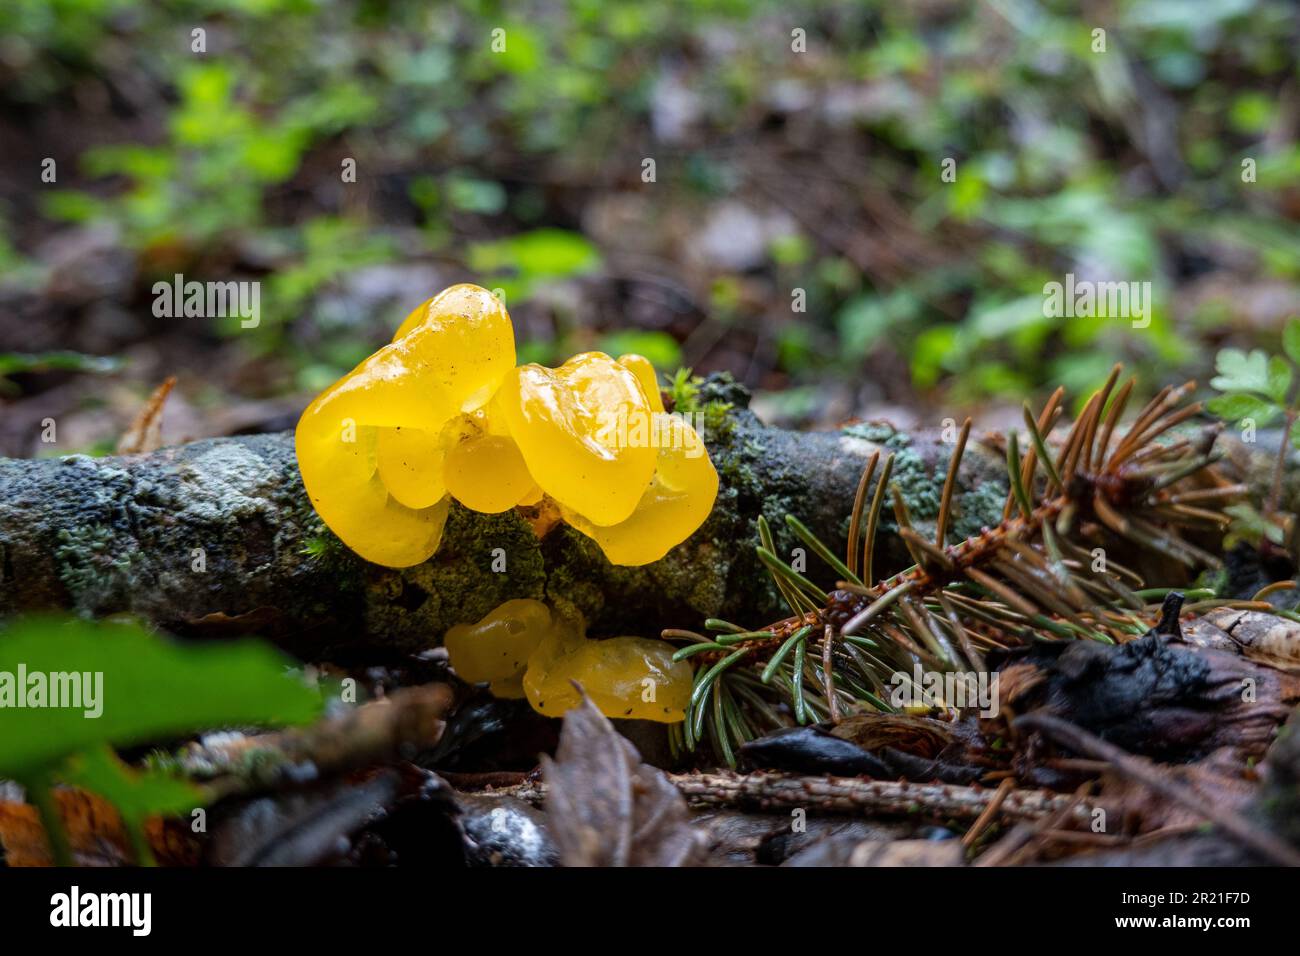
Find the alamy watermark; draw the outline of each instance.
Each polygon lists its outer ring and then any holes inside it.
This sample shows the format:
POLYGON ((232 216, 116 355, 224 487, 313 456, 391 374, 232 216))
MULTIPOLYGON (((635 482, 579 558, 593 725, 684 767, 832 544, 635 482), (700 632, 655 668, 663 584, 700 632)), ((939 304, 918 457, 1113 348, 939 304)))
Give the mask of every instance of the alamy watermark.
POLYGON ((916 663, 912 674, 898 670, 891 675, 890 704, 900 710, 911 707, 936 708, 977 708, 981 717, 990 718, 997 716, 999 709, 999 674, 983 672, 949 672, 925 671, 916 663))
POLYGON ((158 281, 151 287, 154 295, 153 313, 156 317, 217 318, 238 317, 242 328, 256 328, 260 322, 260 282, 231 280, 200 282, 195 280, 186 281, 182 274, 176 273, 172 282, 158 281))
POLYGON ((1053 281, 1045 283, 1043 290, 1043 315, 1049 318, 1126 318, 1131 320, 1133 329, 1144 329, 1150 325, 1152 300, 1151 281, 1108 281, 1076 280, 1074 273, 1067 273, 1064 283, 1053 281))
POLYGON ((14 708, 82 709, 85 718, 97 720, 103 713, 103 672, 57 672, 29 671, 24 663, 19 663, 16 671, 0 671, 0 709, 14 708))
POLYGON ((51 910, 49 920, 51 926, 59 928, 96 927, 114 927, 129 928, 134 936, 149 936, 151 931, 151 892, 107 892, 81 891, 78 885, 72 885, 69 892, 53 894, 50 899, 51 910))
POLYGON ((601 413, 594 438, 605 447, 624 448, 660 448, 683 451, 686 458, 697 458, 707 453, 702 437, 705 427, 704 414, 699 412, 684 413, 678 412, 649 413, 638 409, 631 410, 625 405, 613 413, 601 413))

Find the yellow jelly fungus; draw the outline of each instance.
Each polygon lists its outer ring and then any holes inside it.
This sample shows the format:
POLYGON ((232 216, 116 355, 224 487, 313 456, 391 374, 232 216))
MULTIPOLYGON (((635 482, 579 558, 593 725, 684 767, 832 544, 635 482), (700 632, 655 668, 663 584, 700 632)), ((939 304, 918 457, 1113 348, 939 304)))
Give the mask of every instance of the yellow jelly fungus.
POLYGON ((402 325, 405 333, 367 359, 309 405, 298 424, 295 439, 298 462, 308 495, 322 520, 356 553, 376 563, 399 568, 423 562, 438 548, 449 507, 440 466, 448 448, 443 430, 459 416, 488 401, 515 362, 513 329, 507 312, 490 292, 470 286, 455 286, 427 302, 402 325))
POLYGON ((553 628, 551 612, 544 603, 531 599, 516 599, 505 602, 473 625, 463 624, 454 626, 447 631, 444 641, 453 668, 462 679, 471 683, 488 681, 505 683, 522 677, 530 657, 553 628))
POLYGON ((506 678, 489 682, 489 690, 493 696, 502 699, 524 699, 526 695, 523 688, 523 672, 506 678))
POLYGON ((605 716, 670 722, 682 721, 692 688, 692 668, 687 661, 672 662, 674 647, 661 640, 627 636, 601 640, 587 640, 575 625, 566 622, 555 628, 532 655, 523 679, 523 689, 532 707, 544 715, 557 717, 580 704, 579 691, 572 685, 575 680, 605 716))
POLYGON ((631 353, 623 355, 618 358, 618 363, 632 372, 640 384, 648 400, 651 411, 657 413, 665 412, 662 396, 653 366, 649 360, 643 356, 631 353))
POLYGON ((514 336, 509 316, 492 292, 464 283, 449 288, 416 308, 399 327, 394 339, 312 402, 299 421, 295 437, 299 465, 310 500, 327 526, 364 559, 394 568, 424 562, 439 546, 452 498, 474 511, 496 514, 517 506, 545 506, 595 540, 613 563, 635 565, 656 560, 695 531, 708 515, 717 493, 717 477, 701 440, 688 423, 666 414, 652 364, 640 355, 579 354, 555 370, 537 365, 515 366, 514 336))
POLYGON ((418 329, 431 329, 438 343, 436 350, 420 357, 428 369, 459 405, 460 411, 471 412, 485 405, 515 362, 515 348, 513 326, 503 305, 492 292, 472 284, 458 284, 443 291, 415 309, 399 327, 392 341, 397 342, 418 329))
POLYGON ((554 615, 544 603, 529 598, 506 601, 476 623, 456 625, 447 631, 444 641, 453 668, 462 679, 472 683, 489 682, 490 691, 499 698, 527 698, 535 710, 549 716, 560 716, 581 702, 572 682, 577 681, 606 716, 673 722, 683 719, 693 682, 692 668, 687 662, 672 662, 673 647, 661 640, 627 636, 603 640, 588 640, 581 621, 554 615))
POLYGON ((718 488, 718 476, 705 450, 703 442, 693 428, 683 420, 663 413, 653 416, 656 440, 659 444, 657 469, 631 516, 616 525, 600 527, 584 519, 582 515, 562 507, 561 514, 569 524, 594 539, 611 562, 618 565, 639 566, 658 560, 697 529, 710 513, 718 488))
POLYGON ((445 465, 446 486, 454 498, 467 507, 483 513, 498 513, 510 509, 532 494, 536 487, 516 443, 507 436, 482 435, 460 442, 448 456, 445 465))
POLYGON ((531 473, 544 492, 596 525, 614 525, 630 516, 653 475, 657 458, 654 447, 624 440, 618 425, 649 414, 649 402, 636 376, 604 353, 588 352, 575 356, 556 370, 533 364, 522 366, 506 377, 496 401, 531 473))

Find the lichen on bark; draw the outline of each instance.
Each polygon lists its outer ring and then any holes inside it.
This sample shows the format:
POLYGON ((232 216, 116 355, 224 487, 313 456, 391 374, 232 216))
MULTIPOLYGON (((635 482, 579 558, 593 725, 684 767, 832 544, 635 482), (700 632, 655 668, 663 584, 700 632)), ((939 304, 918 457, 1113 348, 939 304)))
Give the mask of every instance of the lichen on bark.
MULTIPOLYGON (((437 645, 449 625, 478 619, 505 599, 543 597, 560 609, 581 611, 593 635, 654 634, 666 626, 695 626, 710 615, 758 625, 784 615, 779 596, 754 552, 760 513, 771 521, 777 551, 788 559, 799 544, 781 518, 793 513, 834 549, 843 551, 854 493, 863 466, 873 451, 896 452, 895 477, 920 528, 932 526, 952 447, 940 430, 901 433, 878 424, 857 424, 835 432, 794 432, 765 426, 747 409, 748 394, 725 376, 701 382, 690 398, 713 424, 704 433, 721 482, 713 513, 695 534, 659 561, 641 568, 612 567, 592 541, 560 523, 539 540, 523 514, 481 515, 454 505, 439 552, 419 567, 397 570, 371 565, 355 556, 321 524, 301 487, 290 432, 203 441, 136 456, 0 461, 0 614, 53 608, 94 615, 127 613, 182 634, 260 633, 305 656, 362 646, 408 651, 437 645)), ((976 433, 967 447, 955 502, 953 534, 966 536, 999 521, 1006 490, 1003 454, 976 433)), ((890 572, 911 563, 888 518, 879 540, 876 567, 890 572)), ((809 554, 809 575, 829 585, 834 574, 809 554)))

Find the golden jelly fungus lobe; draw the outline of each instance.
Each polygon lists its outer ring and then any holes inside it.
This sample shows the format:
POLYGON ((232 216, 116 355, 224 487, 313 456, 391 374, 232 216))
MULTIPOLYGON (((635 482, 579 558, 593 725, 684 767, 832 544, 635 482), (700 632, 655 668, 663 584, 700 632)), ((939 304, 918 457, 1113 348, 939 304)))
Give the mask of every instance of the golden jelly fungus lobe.
POLYGON ((673 647, 660 640, 626 636, 603 640, 587 640, 581 620, 555 616, 544 603, 531 599, 514 599, 504 603, 473 624, 461 624, 448 629, 444 641, 453 670, 469 683, 488 682, 493 695, 504 698, 527 698, 535 710, 549 716, 560 716, 581 701, 571 682, 577 680, 605 715, 671 722, 682 720, 694 677, 689 663, 672 661, 673 647))
POLYGON ((447 457, 445 475, 448 490, 460 503, 473 510, 485 513, 499 513, 514 507, 533 494, 537 489, 516 443, 510 437, 485 434, 467 439, 458 444, 447 457))
POLYGON ((602 527, 589 522, 580 513, 561 507, 561 514, 568 523, 594 540, 613 564, 637 566, 659 560, 672 548, 690 536, 708 517, 717 494, 718 476, 707 454, 702 440, 691 425, 679 418, 661 412, 653 417, 653 435, 658 447, 657 467, 653 478, 631 515, 619 524, 602 527))
POLYGON ((423 356, 429 372, 443 387, 461 412, 471 412, 483 406, 492 396, 504 376, 515 365, 515 347, 513 326, 503 305, 492 292, 472 284, 460 284, 450 287, 428 300, 410 314, 396 332, 393 341, 397 342, 418 329, 433 329, 438 342, 437 351, 423 356))
POLYGON ((368 358, 310 404, 299 421, 294 439, 300 470, 311 503, 327 526, 356 553, 374 563, 395 567, 416 565, 432 555, 440 542, 449 506, 443 485, 444 429, 457 417, 490 399, 515 362, 513 331, 508 314, 492 294, 473 286, 455 286, 430 300, 405 322, 398 338, 368 358))
POLYGON ((660 413, 665 411, 661 392, 653 366, 646 357, 633 353, 620 356, 617 360, 619 364, 631 371, 641 385, 648 400, 651 412, 660 413))
MULTIPOLYGON (((530 658, 541 643, 553 630, 552 615, 544 603, 531 599, 516 599, 505 602, 474 624, 460 624, 448 629, 444 639, 452 667, 461 678, 469 683, 490 682, 508 682, 522 677, 530 658)), ((523 696, 521 687, 517 696, 523 696)))
POLYGON ((648 415, 651 407, 637 376, 604 353, 588 352, 575 356, 555 370, 532 364, 515 369, 504 381, 496 402, 535 482, 559 504, 583 515, 592 525, 614 525, 631 515, 653 475, 656 462, 655 448, 620 441, 616 423, 648 415))
POLYGON ((414 509, 426 508, 440 501, 447 492, 442 476, 449 445, 449 433, 454 434, 449 423, 441 429, 435 430, 397 426, 377 429, 377 472, 388 492, 400 503, 414 509))
POLYGON ((530 658, 522 686, 532 708, 545 715, 558 717, 580 704, 579 691, 572 685, 575 681, 607 717, 650 720, 669 723, 682 721, 692 688, 692 670, 689 662, 672 660, 674 648, 662 640, 628 636, 589 641, 572 622, 564 622, 552 631, 530 658))

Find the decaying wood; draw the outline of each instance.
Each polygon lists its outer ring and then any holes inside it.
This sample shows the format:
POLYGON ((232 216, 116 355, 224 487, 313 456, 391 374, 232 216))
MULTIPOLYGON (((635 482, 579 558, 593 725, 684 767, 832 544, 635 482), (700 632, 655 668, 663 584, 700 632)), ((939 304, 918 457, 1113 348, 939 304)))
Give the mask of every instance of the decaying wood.
MULTIPOLYGON (((137 861, 130 837, 117 810, 104 798, 79 789, 59 787, 54 793, 55 805, 63 825, 74 861, 81 866, 119 866, 136 865, 137 861)), ((55 861, 37 809, 29 803, 0 800, 0 856, 7 867, 53 866, 55 861)), ((186 818, 154 818, 145 822, 144 835, 158 863, 167 866, 195 866, 201 857, 201 847, 186 818)))
MULTIPOLYGON (((454 506, 440 552, 419 567, 399 571, 359 560, 324 528, 305 498, 289 433, 208 440, 133 456, 0 460, 0 614, 55 609, 99 615, 131 613, 174 632, 191 635, 258 633, 304 655, 318 656, 340 649, 383 646, 406 651, 429 647, 453 623, 477 619, 510 598, 535 597, 584 614, 595 634, 654 632, 669 623, 691 624, 709 616, 765 621, 781 615, 780 598, 754 553, 756 518, 793 513, 833 547, 843 548, 859 475, 866 457, 882 449, 898 453, 894 474, 919 528, 933 527, 951 446, 938 428, 898 436, 885 426, 854 426, 838 432, 804 433, 765 427, 746 409, 747 395, 731 382, 711 380, 701 399, 734 405, 705 437, 722 482, 713 515, 695 535, 660 561, 642 568, 611 567, 591 540, 560 524, 539 540, 526 514, 482 515, 454 506)), ((1000 435, 972 434, 948 524, 959 535, 999 522, 1005 495, 1005 463, 1000 435)), ((1254 486, 1268 487, 1272 454, 1238 445, 1231 450, 1231 469, 1254 486)), ((911 563, 897 535, 882 534, 875 566, 883 572, 911 563)), ((799 543, 774 519, 778 550, 789 555, 799 543)))
MULTIPOLYGON (((1220 748, 1232 748, 1245 757, 1263 757, 1278 728, 1300 701, 1300 681, 1294 676, 1227 652, 1187 644, 1154 633, 1118 646, 1085 641, 1039 644, 1015 655, 1000 672, 999 690, 1003 715, 1039 709, 1065 717, 1075 724, 1136 754, 1175 761, 1201 758, 1220 748)), ((998 716, 984 734, 990 738, 1005 721, 998 716)))
MULTIPOLYGON (((483 515, 454 505, 439 552, 421 566, 397 571, 362 562, 323 527, 302 490, 291 433, 208 440, 131 456, 0 460, 0 614, 55 609, 98 615, 129 612, 181 635, 259 634, 305 656, 380 646, 409 651, 434 646, 450 624, 477 619, 506 600, 531 596, 583 614, 595 633, 654 633, 670 623, 692 624, 709 616, 771 617, 780 614, 780 598, 754 553, 757 516, 794 513, 826 540, 842 543, 862 461, 881 445, 854 432, 800 433, 765 427, 746 409, 747 395, 732 383, 716 382, 705 390, 705 401, 733 403, 705 435, 721 482, 715 509, 703 528, 662 560, 642 568, 612 567, 592 541, 562 523, 539 539, 523 510, 483 515)), ((1004 466, 996 450, 968 451, 956 518, 970 526, 997 521, 1005 491, 1004 466)), ((927 501, 935 504, 950 450, 938 431, 895 439, 906 464, 898 479, 924 518, 927 501)), ((886 537, 882 565, 897 565, 906 558, 895 536, 886 537)), ((778 546, 788 555, 799 542, 779 527, 778 546)), ((888 428, 869 434, 884 440, 888 428)))
POLYGON ((1205 620, 1223 632, 1246 657, 1277 669, 1300 674, 1300 623, 1264 612, 1221 607, 1207 614, 1205 620))

